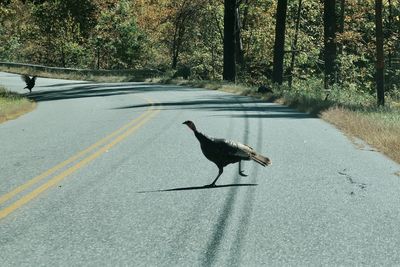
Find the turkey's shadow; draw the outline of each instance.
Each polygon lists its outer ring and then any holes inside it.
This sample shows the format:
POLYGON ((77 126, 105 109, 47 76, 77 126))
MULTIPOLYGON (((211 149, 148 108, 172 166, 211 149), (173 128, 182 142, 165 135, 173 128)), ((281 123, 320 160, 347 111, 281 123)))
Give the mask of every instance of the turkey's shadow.
POLYGON ((147 191, 139 191, 136 193, 151 193, 162 192, 181 191, 194 190, 213 189, 229 187, 243 187, 256 186, 259 184, 250 183, 246 183, 244 184, 231 184, 219 185, 211 186, 207 185, 203 186, 185 187, 174 188, 168 189, 153 190, 147 191))

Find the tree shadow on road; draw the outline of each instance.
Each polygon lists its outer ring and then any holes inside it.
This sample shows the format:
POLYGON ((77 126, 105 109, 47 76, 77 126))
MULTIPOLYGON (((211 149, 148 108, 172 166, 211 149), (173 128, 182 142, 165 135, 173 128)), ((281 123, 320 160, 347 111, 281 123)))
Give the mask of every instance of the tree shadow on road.
POLYGON ((193 91, 197 89, 168 85, 155 85, 143 83, 118 83, 114 84, 88 83, 68 83, 64 84, 58 84, 54 86, 43 86, 41 87, 54 88, 49 90, 34 91, 30 94, 26 94, 29 98, 37 102, 50 101, 69 99, 74 99, 96 97, 102 97, 122 95, 133 94, 147 92, 154 92, 158 91, 162 92, 173 91, 193 91))
POLYGON ((106 84, 88 83, 80 84, 76 85, 67 83, 64 87, 61 83, 49 90, 35 91, 27 95, 31 99, 38 102, 52 101, 70 99, 77 99, 97 97, 110 97, 120 95, 126 95, 151 92, 168 93, 182 93, 200 91, 204 91, 206 94, 199 95, 181 95, 186 98, 169 101, 161 101, 158 103, 139 103, 131 105, 120 106, 116 106, 111 109, 116 110, 123 110, 145 108, 152 106, 156 106, 160 109, 165 110, 200 110, 198 109, 214 111, 216 116, 222 116, 242 118, 287 118, 306 119, 315 117, 309 114, 303 113, 282 105, 270 103, 266 106, 266 101, 245 96, 226 94, 216 94, 211 91, 207 93, 204 89, 196 88, 191 88, 180 86, 139 83, 106 84), (231 112, 237 112, 236 114, 231 112))
POLYGON ((139 191, 136 193, 152 193, 163 192, 182 191, 195 190, 214 189, 230 187, 243 187, 256 186, 259 184, 250 183, 246 183, 244 184, 227 184, 223 185, 207 186, 209 185, 204 186, 184 187, 182 187, 167 189, 152 190, 146 191, 139 191))
POLYGON ((268 103, 262 100, 243 98, 239 96, 233 96, 227 95, 225 96, 210 96, 206 99, 179 101, 167 101, 153 104, 151 103, 143 103, 134 105, 117 107, 113 109, 119 110, 122 109, 132 109, 156 106, 162 110, 175 110, 179 109, 190 110, 200 110, 198 109, 208 110, 216 112, 227 112, 225 113, 216 113, 212 116, 219 116, 237 118, 283 118, 306 119, 317 118, 314 115, 297 111, 291 108, 273 103, 268 103))

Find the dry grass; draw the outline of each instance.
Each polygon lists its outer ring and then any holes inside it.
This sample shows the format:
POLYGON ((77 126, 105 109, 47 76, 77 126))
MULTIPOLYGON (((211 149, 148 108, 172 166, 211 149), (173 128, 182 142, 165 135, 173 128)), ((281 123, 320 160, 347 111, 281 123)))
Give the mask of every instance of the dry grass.
POLYGON ((325 120, 333 124, 343 131, 347 134, 361 139, 376 149, 385 154, 400 164, 400 113, 394 112, 388 116, 388 113, 384 112, 374 111, 367 112, 353 111, 343 108, 335 107, 321 113, 321 117, 325 120))
POLYGON ((34 109, 36 105, 35 103, 20 95, 15 93, 10 92, 1 87, 0 88, 0 123, 9 120, 14 119, 34 109))

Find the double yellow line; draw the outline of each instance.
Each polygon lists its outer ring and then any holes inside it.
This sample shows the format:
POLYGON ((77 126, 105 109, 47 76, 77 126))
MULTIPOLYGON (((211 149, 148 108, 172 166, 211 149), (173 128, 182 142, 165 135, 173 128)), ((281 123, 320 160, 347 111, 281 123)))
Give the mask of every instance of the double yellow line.
POLYGON ((17 209, 29 202, 48 189, 54 186, 66 177, 85 166, 122 141, 138 129, 158 113, 160 111, 154 108, 154 103, 148 100, 145 100, 151 105, 149 109, 136 118, 107 136, 71 157, 14 189, 0 197, 0 206, 4 203, 10 200, 21 193, 31 188, 41 181, 74 162, 76 163, 50 179, 33 190, 25 194, 15 201, 4 208, 0 209, 0 219, 4 218, 17 209))

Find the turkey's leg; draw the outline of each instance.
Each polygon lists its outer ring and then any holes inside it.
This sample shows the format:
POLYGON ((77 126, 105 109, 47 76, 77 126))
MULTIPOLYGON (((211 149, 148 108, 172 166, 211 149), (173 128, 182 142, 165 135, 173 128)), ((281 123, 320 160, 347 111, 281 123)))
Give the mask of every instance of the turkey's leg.
POLYGON ((239 161, 239 175, 245 177, 247 177, 247 175, 243 173, 243 171, 241 169, 241 161, 239 161))
POLYGON ((207 187, 211 187, 215 186, 215 184, 218 179, 223 172, 223 168, 221 167, 219 167, 219 172, 216 178, 215 179, 211 184, 205 186, 207 187))

